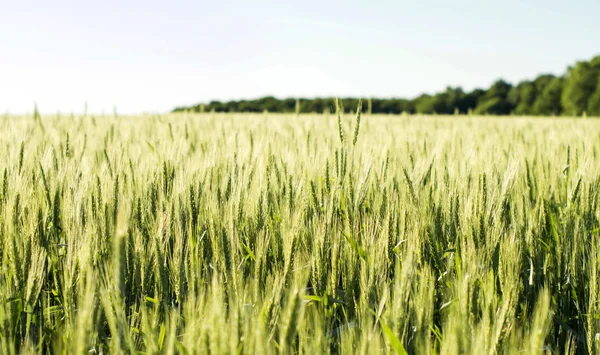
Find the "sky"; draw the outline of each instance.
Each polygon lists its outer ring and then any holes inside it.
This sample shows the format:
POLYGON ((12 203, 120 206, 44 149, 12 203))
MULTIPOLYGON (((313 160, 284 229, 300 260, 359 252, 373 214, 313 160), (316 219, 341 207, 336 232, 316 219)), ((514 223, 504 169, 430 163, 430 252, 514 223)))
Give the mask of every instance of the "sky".
POLYGON ((336 2, 328 1, 190 1, 114 0, 96 1, 0 0, 0 112, 21 113, 31 112, 36 103, 41 112, 83 112, 86 101, 89 112, 127 113, 166 112, 176 107, 214 100, 249 99, 270 95, 281 97, 351 96, 358 97, 415 97, 423 93, 435 93, 449 86, 461 86, 466 90, 488 86, 499 78, 514 82, 535 77, 541 73, 563 74, 568 66, 579 60, 588 60, 600 53, 600 20, 600 0, 559 1, 555 0, 456 1, 442 0, 400 1, 381 0, 336 2))

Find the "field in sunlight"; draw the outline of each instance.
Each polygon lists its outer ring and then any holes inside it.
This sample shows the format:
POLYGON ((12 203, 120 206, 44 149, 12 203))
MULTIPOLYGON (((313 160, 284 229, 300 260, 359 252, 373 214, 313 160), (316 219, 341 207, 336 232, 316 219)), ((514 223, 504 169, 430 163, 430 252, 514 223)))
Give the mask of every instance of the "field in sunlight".
POLYGON ((124 117, 56 116, 1 117, 0 145, 0 353, 212 353, 216 354, 323 353, 441 353, 450 354, 521 353, 600 353, 600 121, 592 119, 497 117, 352 115, 182 114, 124 117))

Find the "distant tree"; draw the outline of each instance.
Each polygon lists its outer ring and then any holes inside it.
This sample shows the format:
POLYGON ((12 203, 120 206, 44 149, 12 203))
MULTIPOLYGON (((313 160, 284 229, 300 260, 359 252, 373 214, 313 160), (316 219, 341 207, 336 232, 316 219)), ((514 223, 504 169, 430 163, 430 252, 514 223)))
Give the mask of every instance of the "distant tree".
POLYGON ((453 88, 451 87, 447 87, 445 94, 446 103, 448 108, 453 113, 456 108, 462 113, 467 113, 469 108, 470 108, 465 100, 466 95, 461 87, 457 87, 453 88))
POLYGON ((567 73, 565 84, 562 96, 562 103, 565 113, 569 115, 580 115, 587 110, 589 100, 596 90, 598 82, 598 78, 600 71, 600 56, 594 58, 591 62, 587 62, 583 61, 577 62, 575 66, 570 68, 567 73))
POLYGON ((242 100, 237 104, 237 108, 239 112, 259 112, 263 111, 260 108, 260 107, 256 101, 248 100, 242 100))
POLYGON ((557 77, 553 77, 541 91, 537 96, 532 108, 532 114, 537 115, 558 115, 562 113, 561 97, 562 95, 564 83, 564 79, 557 77))
POLYGON ((474 114, 479 115, 491 114, 494 115, 506 115, 510 113, 512 107, 507 101, 497 97, 487 99, 480 103, 474 110, 474 114))
POLYGON ((434 99, 431 95, 425 94, 423 94, 413 100, 415 105, 416 113, 421 114, 431 114, 435 113, 434 104, 434 99))
POLYGON ((462 112, 467 113, 471 110, 474 110, 481 99, 485 95, 486 91, 482 89, 476 89, 466 94, 465 95, 462 100, 461 105, 464 109, 459 108, 462 112))
POLYGON ((521 81, 517 86, 513 86, 509 92, 507 98, 507 100, 514 109, 514 113, 518 115, 527 115, 532 113, 532 107, 535 100, 537 91, 534 83, 530 81, 521 81))
POLYGON ((587 113, 591 115, 598 116, 600 116, 600 77, 599 75, 597 84, 594 92, 590 97, 587 104, 587 113))
POLYGON ((537 77, 533 82, 534 86, 535 86, 536 92, 538 95, 542 92, 543 92, 546 87, 557 77, 551 74, 542 74, 537 77))
POLYGON ((454 111, 457 99, 456 94, 453 89, 448 87, 445 92, 439 93, 433 96, 433 100, 434 112, 438 114, 449 114, 454 113, 454 111))
POLYGON ((208 111, 223 112, 224 112, 224 105, 219 101, 211 101, 208 106, 208 111))
POLYGON ((344 98, 340 100, 342 102, 343 108, 345 113, 354 113, 358 105, 359 99, 357 98, 344 98))
POLYGON ((514 107, 508 100, 508 95, 512 87, 511 84, 503 80, 496 81, 479 101, 477 106, 473 112, 477 114, 484 114, 505 115, 510 114, 514 107))
POLYGON ((316 113, 323 113, 327 107, 327 101, 326 99, 318 98, 314 98, 316 99, 306 100, 302 100, 301 104, 302 112, 309 113, 309 112, 316 113))
POLYGON ((398 109, 396 105, 397 104, 397 100, 391 99, 386 100, 382 99, 373 99, 373 112, 376 113, 383 113, 387 114, 396 113, 398 109))

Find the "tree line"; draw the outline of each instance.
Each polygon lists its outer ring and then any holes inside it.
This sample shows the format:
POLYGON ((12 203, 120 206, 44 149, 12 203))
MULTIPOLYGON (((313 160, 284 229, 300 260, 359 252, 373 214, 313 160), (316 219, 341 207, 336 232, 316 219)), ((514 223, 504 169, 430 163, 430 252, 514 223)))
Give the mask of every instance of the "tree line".
MULTIPOLYGON (((574 116, 587 115, 600 116, 600 54, 589 61, 579 61, 569 67, 564 75, 560 76, 549 74, 540 75, 533 80, 524 80, 515 85, 503 80, 497 80, 487 89, 476 89, 466 93, 461 87, 447 87, 445 91, 433 95, 423 94, 413 99, 392 98, 388 99, 373 98, 365 100, 367 112, 394 114, 404 113, 415 114, 444 114, 511 115, 570 115, 574 116)), ((173 111, 212 112, 281 112, 314 113, 335 111, 335 98, 290 98, 280 99, 270 96, 257 99, 221 102, 217 101, 186 107, 178 107, 173 111)), ((341 106, 350 111, 357 107, 359 98, 340 98, 341 106)))

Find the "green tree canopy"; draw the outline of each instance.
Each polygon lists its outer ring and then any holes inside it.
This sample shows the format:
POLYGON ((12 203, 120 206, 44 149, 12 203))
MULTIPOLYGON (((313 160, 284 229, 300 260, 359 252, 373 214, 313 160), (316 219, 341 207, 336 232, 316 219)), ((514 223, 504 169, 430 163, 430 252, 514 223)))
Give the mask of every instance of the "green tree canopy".
POLYGON ((582 61, 576 63, 574 67, 569 68, 566 76, 566 80, 562 96, 562 103, 565 113, 575 115, 580 115, 588 109, 588 102, 596 90, 598 82, 598 78, 600 71, 600 55, 588 62, 582 61))

